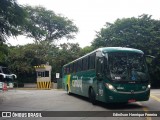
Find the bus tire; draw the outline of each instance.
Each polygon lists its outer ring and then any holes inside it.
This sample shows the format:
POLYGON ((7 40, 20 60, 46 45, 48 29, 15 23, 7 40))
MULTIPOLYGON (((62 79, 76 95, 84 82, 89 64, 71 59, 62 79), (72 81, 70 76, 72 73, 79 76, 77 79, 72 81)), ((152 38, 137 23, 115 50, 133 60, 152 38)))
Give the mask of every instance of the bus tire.
POLYGON ((70 95, 72 93, 70 93, 68 85, 67 86, 67 94, 70 95))
POLYGON ((89 97, 90 101, 94 106, 96 103, 96 95, 93 89, 94 88, 90 88, 89 93, 89 97))

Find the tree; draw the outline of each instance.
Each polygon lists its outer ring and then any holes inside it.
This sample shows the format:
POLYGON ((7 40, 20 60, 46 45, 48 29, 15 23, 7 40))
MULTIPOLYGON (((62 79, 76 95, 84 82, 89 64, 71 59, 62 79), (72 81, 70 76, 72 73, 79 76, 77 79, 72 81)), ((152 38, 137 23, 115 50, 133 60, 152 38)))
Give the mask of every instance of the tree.
POLYGON ((67 63, 72 61, 79 57, 79 53, 81 49, 79 46, 79 44, 67 43, 62 44, 58 47, 45 41, 44 41, 40 43, 42 44, 36 44, 36 43, 23 46, 19 46, 13 47, 14 46, 9 47, 9 50, 7 60, 8 60, 7 63, 9 64, 9 68, 15 73, 16 73, 18 77, 18 81, 25 82, 35 82, 36 78, 35 77, 35 71, 34 66, 40 65, 41 64, 45 64, 48 62, 52 67, 52 77, 55 77, 55 73, 58 72, 62 73, 61 72, 62 66, 67 63))
POLYGON ((60 44, 60 46, 55 57, 56 58, 52 60, 54 60, 52 64, 53 68, 57 68, 55 70, 55 72, 61 72, 62 66, 78 58, 79 56, 79 55, 81 48, 80 48, 78 43, 74 44, 75 43, 62 43, 64 44, 60 44))
POLYGON ((5 61, 7 61, 8 51, 8 46, 5 44, 0 44, 0 66, 7 66, 7 62, 5 61))
POLYGON ((159 49, 160 39, 160 33, 159 35, 160 27, 160 21, 158 20, 151 19, 151 16, 146 15, 142 15, 137 18, 133 17, 131 18, 117 19, 114 24, 108 23, 106 24, 106 28, 102 28, 100 32, 97 33, 97 38, 92 42, 92 46, 96 46, 97 47, 102 46, 106 46, 110 47, 115 46, 120 46, 124 47, 127 46, 140 49, 144 51, 148 54, 149 53, 154 54, 153 49, 159 49), (153 51, 150 51, 151 50, 153 51))
POLYGON ((75 34, 78 30, 78 28, 74 25, 72 21, 65 17, 59 16, 61 15, 56 15, 53 11, 49 10, 47 10, 43 7, 38 6, 34 7, 29 6, 25 6, 24 8, 27 12, 28 16, 26 25, 24 29, 25 32, 23 33, 25 34, 29 37, 31 37, 35 39, 35 41, 48 41, 52 42, 52 41, 60 39, 64 37, 68 38, 67 39, 75 37, 74 36, 74 32, 75 34))
POLYGON ((29 45, 22 46, 18 46, 12 47, 14 46, 9 47, 9 52, 7 58, 7 62, 10 69, 13 72, 18 76, 18 81, 23 82, 32 82, 36 80, 35 75, 36 75, 35 72, 34 66, 37 65, 43 64, 47 61, 45 61, 44 53, 43 49, 44 50, 43 46, 34 44, 27 44, 29 45))
POLYGON ((79 56, 82 56, 94 50, 95 49, 91 46, 87 46, 85 47, 80 50, 79 56))
POLYGON ((33 66, 37 65, 44 64, 48 61, 54 68, 53 72, 61 71, 61 66, 67 62, 65 61, 71 60, 77 57, 78 53, 80 48, 78 44, 71 44, 67 43, 67 49, 63 49, 61 44, 61 48, 57 47, 52 41, 58 40, 64 37, 68 39, 73 38, 76 32, 78 32, 78 28, 74 25, 72 21, 67 18, 60 15, 55 14, 53 11, 47 10, 43 7, 34 7, 28 6, 22 7, 17 4, 16 0, 0 0, 0 64, 8 66, 13 72, 17 74, 19 80, 25 82, 33 82, 33 77, 35 81, 35 71, 33 66), (30 44, 23 46, 16 46, 15 47, 11 46, 9 47, 3 43, 6 43, 7 37, 20 35, 21 34, 30 37, 34 38, 36 42, 35 44, 30 44), (65 56, 60 56, 64 53, 66 53, 65 56), (69 57, 71 58, 67 57, 67 53, 69 57))
POLYGON ((16 36, 20 34, 21 34, 20 27, 24 25, 25 19, 25 13, 23 9, 16 3, 16 0, 0 0, 0 42, 2 43, 6 41, 8 39, 6 38, 12 36, 16 36))
POLYGON ((151 61, 148 63, 150 68, 150 73, 152 80, 152 82, 157 81, 155 84, 155 86, 158 81, 160 84, 160 61, 159 63, 160 55, 160 46, 159 48, 160 42, 160 20, 155 20, 151 18, 151 16, 145 14, 143 15, 142 15, 137 18, 134 17, 130 18, 118 19, 113 23, 115 24, 107 23, 106 24, 105 28, 102 28, 100 32, 97 32, 97 36, 92 43, 92 45, 94 48, 103 47, 101 46, 114 47, 120 46, 123 47, 128 46, 134 48, 141 49, 145 54, 149 54, 155 56, 155 60, 151 61))

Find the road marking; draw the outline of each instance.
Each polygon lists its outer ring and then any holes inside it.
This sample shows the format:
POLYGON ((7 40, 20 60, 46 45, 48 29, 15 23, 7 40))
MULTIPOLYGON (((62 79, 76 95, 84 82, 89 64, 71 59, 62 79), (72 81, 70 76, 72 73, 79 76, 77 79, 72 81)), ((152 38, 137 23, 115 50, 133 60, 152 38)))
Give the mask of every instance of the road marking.
MULTIPOLYGON (((150 110, 146 107, 143 107, 143 111, 148 112, 150 110)), ((152 118, 150 117, 146 117, 146 120, 152 120, 152 118)))
POLYGON ((160 93, 154 93, 154 95, 160 95, 160 93))
MULTIPOLYGON (((148 112, 150 110, 148 108, 144 106, 139 102, 137 102, 137 104, 143 107, 144 108, 142 108, 144 112, 148 112)), ((150 117, 146 117, 146 120, 152 120, 152 118, 150 117)))
POLYGON ((159 102, 160 102, 160 98, 157 97, 153 95, 150 95, 151 98, 159 102))

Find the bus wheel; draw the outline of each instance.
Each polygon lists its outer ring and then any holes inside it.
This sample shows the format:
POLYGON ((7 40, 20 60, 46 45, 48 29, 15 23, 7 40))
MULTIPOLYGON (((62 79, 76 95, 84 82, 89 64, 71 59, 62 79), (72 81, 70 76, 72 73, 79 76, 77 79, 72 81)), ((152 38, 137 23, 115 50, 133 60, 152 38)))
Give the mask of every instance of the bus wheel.
POLYGON ((69 88, 67 84, 67 94, 70 95, 72 93, 69 92, 69 88))
POLYGON ((91 88, 89 92, 89 98, 92 104, 95 105, 96 103, 96 95, 93 89, 91 88))

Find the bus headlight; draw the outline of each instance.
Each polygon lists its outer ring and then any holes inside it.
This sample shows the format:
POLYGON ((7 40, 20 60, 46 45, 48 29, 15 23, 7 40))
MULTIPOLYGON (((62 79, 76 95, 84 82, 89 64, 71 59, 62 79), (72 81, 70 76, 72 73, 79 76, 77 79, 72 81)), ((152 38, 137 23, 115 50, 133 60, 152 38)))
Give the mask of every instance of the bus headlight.
POLYGON ((111 90, 114 91, 115 91, 117 90, 113 87, 114 86, 108 83, 106 83, 106 87, 111 90))
POLYGON ((149 90, 151 87, 150 83, 148 86, 149 90))

